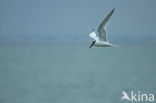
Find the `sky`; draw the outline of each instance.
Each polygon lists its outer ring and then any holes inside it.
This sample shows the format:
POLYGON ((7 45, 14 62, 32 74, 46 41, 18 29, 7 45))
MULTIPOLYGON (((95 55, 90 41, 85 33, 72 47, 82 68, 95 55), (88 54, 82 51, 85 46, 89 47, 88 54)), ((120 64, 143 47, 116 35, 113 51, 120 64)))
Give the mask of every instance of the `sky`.
POLYGON ((156 19, 155 21, 156 15, 156 0, 0 0, 0 39, 11 38, 11 37, 15 38, 22 37, 26 38, 27 37, 55 37, 55 36, 63 38, 72 36, 83 37, 88 37, 89 34, 92 28, 97 29, 100 23, 111 10, 115 7, 115 11, 107 28, 107 34, 109 37, 128 36, 126 37, 133 36, 146 36, 144 37, 152 36, 156 36, 156 19))

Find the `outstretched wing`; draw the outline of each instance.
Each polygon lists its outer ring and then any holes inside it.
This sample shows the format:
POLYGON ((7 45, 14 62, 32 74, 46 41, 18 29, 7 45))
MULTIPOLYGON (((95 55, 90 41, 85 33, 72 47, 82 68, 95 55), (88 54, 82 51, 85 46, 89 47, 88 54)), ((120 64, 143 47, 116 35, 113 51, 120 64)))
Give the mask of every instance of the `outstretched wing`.
POLYGON ((100 41, 104 41, 107 42, 106 33, 106 32, 104 28, 107 23, 111 17, 115 9, 111 10, 111 11, 105 18, 99 26, 98 29, 99 35, 99 39, 100 41))
POLYGON ((98 38, 94 30, 89 34, 90 37, 97 41, 99 38, 99 36, 98 38))

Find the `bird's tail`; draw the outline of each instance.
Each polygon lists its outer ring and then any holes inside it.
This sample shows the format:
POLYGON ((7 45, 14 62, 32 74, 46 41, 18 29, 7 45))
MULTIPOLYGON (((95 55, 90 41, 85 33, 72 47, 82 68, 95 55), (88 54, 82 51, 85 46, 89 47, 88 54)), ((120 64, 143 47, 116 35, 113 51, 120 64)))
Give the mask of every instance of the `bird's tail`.
POLYGON ((113 47, 119 47, 113 44, 110 45, 113 47))

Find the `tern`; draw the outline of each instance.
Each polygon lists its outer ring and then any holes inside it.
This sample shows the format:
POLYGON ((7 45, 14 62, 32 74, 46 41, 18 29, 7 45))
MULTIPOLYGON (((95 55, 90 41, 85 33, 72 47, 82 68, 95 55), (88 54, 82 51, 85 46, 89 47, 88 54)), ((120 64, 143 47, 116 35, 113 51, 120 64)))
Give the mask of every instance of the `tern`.
POLYGON ((89 48, 93 47, 91 46, 105 47, 117 47, 115 45, 111 44, 107 41, 106 32, 106 25, 110 19, 115 9, 112 9, 110 12, 101 23, 98 28, 98 30, 99 36, 97 36, 94 29, 92 29, 91 33, 89 35, 93 40, 94 38, 94 40, 90 46, 89 48))

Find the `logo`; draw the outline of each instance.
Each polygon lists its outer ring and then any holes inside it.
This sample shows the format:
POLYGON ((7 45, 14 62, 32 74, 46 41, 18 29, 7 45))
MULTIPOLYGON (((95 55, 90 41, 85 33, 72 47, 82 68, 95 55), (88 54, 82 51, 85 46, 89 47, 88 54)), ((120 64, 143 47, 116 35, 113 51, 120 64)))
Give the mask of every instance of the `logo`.
POLYGON ((127 100, 130 101, 137 101, 135 102, 140 101, 147 101, 151 102, 154 101, 155 97, 154 99, 154 94, 149 93, 151 94, 142 93, 139 91, 137 92, 131 91, 129 96, 125 91, 122 91, 122 95, 124 96, 121 97, 121 101, 127 100))

